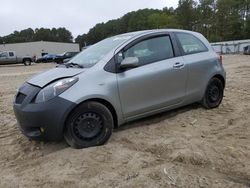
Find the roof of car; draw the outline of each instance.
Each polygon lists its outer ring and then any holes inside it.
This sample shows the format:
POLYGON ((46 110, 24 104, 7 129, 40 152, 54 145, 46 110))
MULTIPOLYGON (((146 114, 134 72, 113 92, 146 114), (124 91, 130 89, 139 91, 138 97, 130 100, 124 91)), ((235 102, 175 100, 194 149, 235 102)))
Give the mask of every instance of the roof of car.
POLYGON ((194 33, 196 32, 186 30, 176 29, 156 29, 152 30, 145 30, 132 32, 126 33, 124 33, 116 36, 129 36, 133 37, 138 36, 144 34, 148 34, 156 32, 183 32, 190 33, 194 33))

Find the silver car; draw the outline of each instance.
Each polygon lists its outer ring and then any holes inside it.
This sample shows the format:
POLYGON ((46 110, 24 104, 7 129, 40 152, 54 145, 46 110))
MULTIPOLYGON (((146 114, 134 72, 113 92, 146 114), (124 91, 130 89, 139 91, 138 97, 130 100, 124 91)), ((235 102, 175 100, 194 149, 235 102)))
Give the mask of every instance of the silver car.
POLYGON ((106 39, 88 48, 76 56, 67 63, 33 77, 20 87, 14 100, 14 111, 20 128, 25 135, 31 139, 57 141, 64 138, 71 147, 80 148, 95 146, 104 144, 110 137, 114 128, 131 121, 165 111, 193 103, 199 102, 206 108, 211 109, 219 106, 223 98, 226 74, 222 65, 221 58, 215 53, 207 40, 199 33, 181 30, 150 30, 123 34, 106 39))

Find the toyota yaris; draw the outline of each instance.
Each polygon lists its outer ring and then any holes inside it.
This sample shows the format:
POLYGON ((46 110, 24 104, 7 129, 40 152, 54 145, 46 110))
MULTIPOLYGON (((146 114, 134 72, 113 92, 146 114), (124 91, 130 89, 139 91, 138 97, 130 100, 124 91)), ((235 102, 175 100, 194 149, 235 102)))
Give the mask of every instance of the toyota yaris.
POLYGON ((204 107, 209 109, 218 107, 222 101, 225 84, 225 72, 220 58, 214 51, 206 39, 200 34, 195 32, 179 30, 150 30, 123 34, 106 39, 88 48, 76 56, 67 63, 35 76, 26 82, 19 88, 14 100, 14 110, 21 132, 31 139, 57 141, 64 137, 67 143, 74 148, 81 148, 102 145, 110 138, 113 128, 134 120, 168 110, 173 109, 199 101, 204 107))

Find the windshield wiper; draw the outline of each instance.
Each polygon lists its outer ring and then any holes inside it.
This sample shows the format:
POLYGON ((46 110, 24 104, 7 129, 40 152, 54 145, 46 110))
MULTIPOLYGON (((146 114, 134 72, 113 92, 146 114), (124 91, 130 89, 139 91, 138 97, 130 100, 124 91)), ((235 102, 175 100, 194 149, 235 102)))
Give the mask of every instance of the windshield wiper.
POLYGON ((84 66, 78 64, 73 62, 64 64, 66 67, 66 68, 73 67, 84 68, 84 66))

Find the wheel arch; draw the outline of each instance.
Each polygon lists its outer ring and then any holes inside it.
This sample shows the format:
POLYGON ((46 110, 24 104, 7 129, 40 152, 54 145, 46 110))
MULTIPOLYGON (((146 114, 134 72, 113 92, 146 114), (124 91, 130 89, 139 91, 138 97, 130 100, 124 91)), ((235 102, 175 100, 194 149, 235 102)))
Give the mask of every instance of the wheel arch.
POLYGON ((97 102, 103 105, 108 108, 112 115, 114 122, 114 127, 117 128, 118 126, 118 118, 117 113, 113 105, 108 101, 104 99, 100 98, 90 98, 92 99, 87 99, 83 101, 78 104, 72 109, 71 110, 68 114, 65 120, 64 124, 63 131, 65 130, 66 123, 68 119, 74 110, 78 107, 84 103, 89 102, 97 102))
POLYGON ((30 60, 28 61, 32 62, 32 59, 30 58, 23 58, 23 62, 24 64, 25 60, 30 60))
POLYGON ((222 91, 222 97, 219 103, 214 106, 214 105, 209 102, 209 104, 207 101, 205 96, 206 94, 207 89, 209 84, 212 79, 216 79, 220 81, 221 81, 223 89, 222 87, 222 90, 226 89, 225 88, 225 83, 226 85, 225 77, 223 75, 219 74, 216 74, 212 76, 209 80, 206 86, 206 88, 202 98, 201 103, 206 109, 210 109, 215 108, 219 106, 222 100, 224 95, 223 96, 224 91, 222 91))
POLYGON ((217 78, 222 81, 224 89, 226 85, 226 81, 224 76, 219 73, 217 73, 213 75, 208 78, 206 82, 206 85, 204 85, 204 89, 203 87, 200 97, 200 100, 202 100, 204 96, 208 85, 210 80, 213 78, 217 78))
POLYGON ((222 81, 224 87, 225 89, 226 81, 225 83, 225 79, 221 74, 217 74, 215 75, 210 79, 215 78, 216 78, 222 81))

